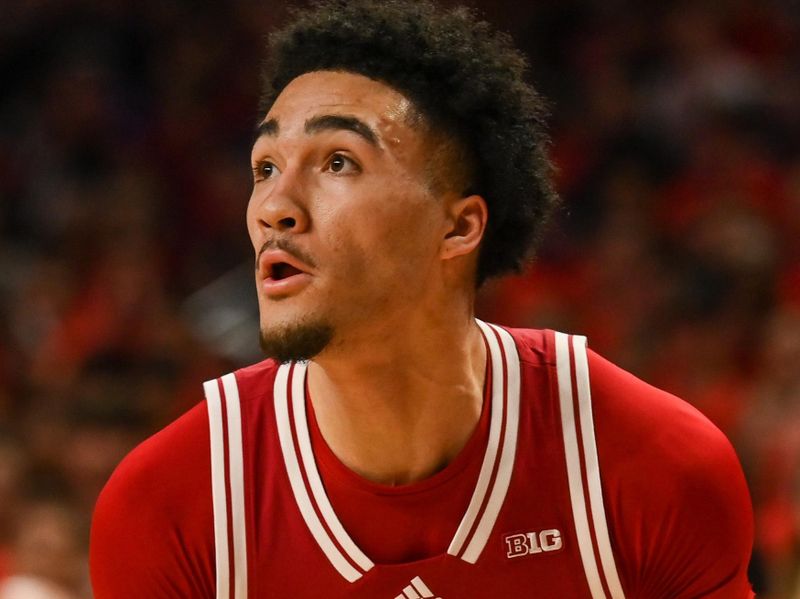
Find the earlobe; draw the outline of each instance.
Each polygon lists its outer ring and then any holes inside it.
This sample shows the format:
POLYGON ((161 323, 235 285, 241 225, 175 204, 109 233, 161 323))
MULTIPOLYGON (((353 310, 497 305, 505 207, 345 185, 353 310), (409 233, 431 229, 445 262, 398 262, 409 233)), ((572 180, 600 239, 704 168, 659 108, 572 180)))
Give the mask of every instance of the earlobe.
POLYGON ((467 255, 476 250, 480 244, 483 236, 488 218, 488 211, 484 197, 477 195, 471 195, 455 200, 450 207, 450 227, 442 240, 442 259, 450 259, 467 255))

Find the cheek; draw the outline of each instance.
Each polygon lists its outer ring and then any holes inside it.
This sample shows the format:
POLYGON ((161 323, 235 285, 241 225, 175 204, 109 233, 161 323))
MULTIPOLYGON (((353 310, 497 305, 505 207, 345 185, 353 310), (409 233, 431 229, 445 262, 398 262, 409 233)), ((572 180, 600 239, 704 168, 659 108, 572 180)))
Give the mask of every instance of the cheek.
POLYGON ((329 245, 338 263, 347 269, 354 280, 366 280, 367 285, 372 281, 384 286, 408 285, 409 278, 414 278, 424 273, 438 252, 437 226, 439 216, 427 206, 418 201, 409 201, 405 198, 386 197, 383 206, 364 211, 357 217, 349 218, 333 227, 329 245))
POLYGON ((426 195, 421 197, 417 197, 407 202, 397 202, 398 209, 394 209, 390 217, 385 220, 379 237, 383 244, 402 251, 406 257, 400 265, 413 262, 417 268, 421 266, 420 261, 431 261, 438 253, 443 214, 438 209, 437 199, 426 195))

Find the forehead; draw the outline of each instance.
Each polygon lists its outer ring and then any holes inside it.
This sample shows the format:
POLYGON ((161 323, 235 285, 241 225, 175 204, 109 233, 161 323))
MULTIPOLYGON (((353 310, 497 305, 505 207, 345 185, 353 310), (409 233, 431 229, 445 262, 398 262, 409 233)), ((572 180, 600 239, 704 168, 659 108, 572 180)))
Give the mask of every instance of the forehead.
POLYGON ((316 71, 301 75, 293 80, 285 87, 277 98, 266 116, 264 121, 273 119, 279 122, 281 128, 297 126, 312 117, 322 114, 345 114, 358 117, 387 134, 399 127, 407 128, 416 115, 412 102, 403 94, 388 85, 354 73, 330 71, 316 71))

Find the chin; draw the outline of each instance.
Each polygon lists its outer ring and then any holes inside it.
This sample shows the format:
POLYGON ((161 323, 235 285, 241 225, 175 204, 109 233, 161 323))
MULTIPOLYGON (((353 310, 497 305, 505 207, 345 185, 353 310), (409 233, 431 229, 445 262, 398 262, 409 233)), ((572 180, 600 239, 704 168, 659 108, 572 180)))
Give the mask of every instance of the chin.
POLYGON ((319 321, 267 324, 262 325, 260 336, 261 348, 267 358, 271 358, 283 363, 298 361, 311 360, 326 348, 333 338, 333 328, 329 323, 319 320, 319 321))

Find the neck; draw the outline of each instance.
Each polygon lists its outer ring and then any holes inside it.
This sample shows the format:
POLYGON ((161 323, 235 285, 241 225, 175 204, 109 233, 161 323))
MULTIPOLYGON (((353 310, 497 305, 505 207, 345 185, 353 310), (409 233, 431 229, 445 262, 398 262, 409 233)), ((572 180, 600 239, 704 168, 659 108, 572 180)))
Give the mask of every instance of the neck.
POLYGON ((331 355, 321 355, 309 365, 308 378, 312 404, 323 437, 334 453, 347 467, 371 481, 391 485, 407 484, 426 478, 445 467, 464 446, 477 425, 482 407, 486 359, 485 345, 478 326, 470 315, 458 321, 415 326, 408 323, 380 341, 331 355))

